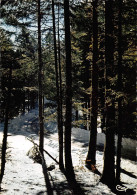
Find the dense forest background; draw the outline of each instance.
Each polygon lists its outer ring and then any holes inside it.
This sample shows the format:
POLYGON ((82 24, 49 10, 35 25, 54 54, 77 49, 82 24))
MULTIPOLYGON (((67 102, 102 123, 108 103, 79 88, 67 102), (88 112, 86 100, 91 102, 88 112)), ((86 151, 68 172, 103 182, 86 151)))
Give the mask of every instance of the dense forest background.
MULTIPOLYGON (((56 119, 58 124, 59 146, 59 165, 62 170, 64 169, 68 178, 72 181, 75 177, 71 157, 71 126, 85 129, 90 132, 90 137, 89 148, 86 160, 86 166, 93 171, 97 171, 96 166, 96 146, 97 128, 100 127, 102 132, 106 135, 106 142, 104 150, 104 169, 100 180, 105 183, 113 190, 115 185, 120 182, 120 165, 122 137, 136 139, 136 86, 137 40, 137 4, 136 0, 110 0, 106 1, 92 0, 94 1, 86 0, 81 1, 73 0, 64 0, 64 2, 59 0, 36 0, 32 1, 20 0, 1 0, 0 53, 0 122, 5 124, 4 129, 2 160, 5 164, 5 157, 8 127, 8 120, 13 118, 21 113, 29 112, 38 102, 39 108, 39 150, 43 155, 44 129, 44 125, 47 115, 44 109, 47 106, 52 106, 56 107, 56 113, 48 116, 51 121, 56 119), (118 135, 116 169, 116 175, 114 158, 115 154, 115 135, 118 135), (44 98, 54 101, 54 105, 45 105, 44 98)), ((1 166, 1 181, 4 171, 4 166, 1 166)))

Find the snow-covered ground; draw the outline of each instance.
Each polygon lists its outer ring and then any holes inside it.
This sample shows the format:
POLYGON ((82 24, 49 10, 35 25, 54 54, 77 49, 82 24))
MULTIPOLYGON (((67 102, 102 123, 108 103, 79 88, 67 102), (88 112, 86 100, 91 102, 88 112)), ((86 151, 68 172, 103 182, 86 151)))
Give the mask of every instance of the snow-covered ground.
MULTIPOLYGON (((38 134, 37 136, 38 129, 37 120, 38 114, 38 110, 34 109, 28 113, 19 116, 11 120, 9 125, 8 148, 8 157, 6 165, 5 174, 3 180, 2 186, 3 190, 0 194, 5 195, 20 195, 27 194, 31 195, 40 194, 46 194, 47 190, 45 184, 44 177, 42 171, 42 166, 31 159, 27 156, 27 153, 32 146, 32 143, 26 138, 33 138, 37 144, 38 142, 38 134)), ((88 148, 86 139, 84 137, 87 131, 74 128, 72 130, 72 158, 77 181, 81 183, 85 191, 85 194, 94 195, 99 195, 103 194, 109 195, 113 194, 107 186, 98 181, 101 177, 89 171, 84 165, 87 152, 88 148)), ((55 165, 55 169, 49 172, 49 178, 52 185, 54 189, 54 194, 59 194, 57 191, 63 191, 60 194, 72 194, 65 177, 61 172, 57 164, 45 153, 45 156, 47 167, 51 165, 55 165)), ((56 122, 47 122, 45 125, 46 131, 49 131, 51 133, 45 135, 44 143, 44 147, 52 156, 58 160, 58 136, 57 131, 56 122)), ((134 161, 126 160, 122 159, 122 168, 124 173, 121 174, 121 178, 122 182, 124 182, 126 186, 134 190, 136 186, 136 179, 137 173, 136 164, 134 161)), ((97 167, 100 172, 102 172, 103 166, 103 152, 97 150, 97 167)), ((0 129, 0 140, 2 140, 2 136, 3 124, 1 124, 0 129)))

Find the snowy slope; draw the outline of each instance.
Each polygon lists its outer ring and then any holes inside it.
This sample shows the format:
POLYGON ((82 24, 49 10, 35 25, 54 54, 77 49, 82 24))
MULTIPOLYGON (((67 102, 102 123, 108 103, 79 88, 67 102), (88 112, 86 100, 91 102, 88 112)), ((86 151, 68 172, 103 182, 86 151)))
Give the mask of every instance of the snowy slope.
MULTIPOLYGON (((8 136, 8 143, 9 147, 8 151, 10 155, 6 165, 6 169, 4 178, 2 188, 7 190, 0 193, 0 194, 5 195, 15 194, 19 195, 26 194, 47 194, 43 176, 42 171, 41 165, 35 163, 26 155, 29 150, 32 146, 31 142, 29 142, 25 137, 32 137, 38 144, 38 134, 37 136, 38 129, 37 120, 38 114, 38 110, 34 109, 24 115, 19 116, 10 121, 9 128, 9 132, 11 136, 8 136)), ((82 130, 73 128, 72 133, 72 156, 74 168, 76 175, 77 180, 81 183, 86 192, 84 193, 90 195, 113 194, 107 186, 99 182, 99 176, 93 173, 86 169, 84 165, 87 152, 88 148, 87 143, 87 131, 82 130)), ((54 164, 55 168, 50 173, 50 179, 53 186, 55 187, 54 194, 57 194, 58 189, 61 189, 62 194, 72 194, 68 186, 64 175, 60 171, 58 167, 55 163, 49 156, 45 154, 47 166, 54 164)), ((53 156, 58 160, 58 137, 56 123, 49 122, 45 126, 46 130, 50 131, 50 134, 46 135, 44 141, 45 145, 45 149, 53 156)), ((126 170, 127 172, 121 174, 122 181, 130 188, 135 188, 136 182, 136 178, 134 178, 135 174, 137 176, 136 166, 135 162, 128 160, 122 159, 122 169, 126 170), (130 174, 131 172, 130 176, 127 175, 128 171, 130 174)), ((103 152, 97 151, 97 167, 101 173, 102 172, 103 166, 103 152)), ((0 130, 2 131, 3 127, 1 123, 0 130)), ((1 131, 0 136, 2 138, 2 133, 1 131)))

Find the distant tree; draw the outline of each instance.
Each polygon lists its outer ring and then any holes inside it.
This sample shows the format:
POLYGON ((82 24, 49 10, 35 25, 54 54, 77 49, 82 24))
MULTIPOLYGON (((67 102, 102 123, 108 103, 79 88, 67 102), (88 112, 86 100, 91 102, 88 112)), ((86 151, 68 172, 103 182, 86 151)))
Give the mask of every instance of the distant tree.
POLYGON ((16 104, 15 109, 11 111, 15 113, 20 109, 22 100, 23 108, 23 113, 25 110, 25 98, 27 98, 30 100, 27 102, 28 106, 28 110, 30 109, 32 100, 31 95, 34 94, 35 98, 33 96, 33 100, 36 98, 37 94, 37 90, 30 92, 30 88, 36 86, 35 90, 37 87, 37 80, 35 75, 37 74, 37 66, 35 60, 36 62, 36 42, 34 34, 28 27, 31 23, 29 17, 33 15, 34 17, 34 6, 36 10, 36 3, 32 5, 32 2, 18 1, 18 3, 15 1, 6 1, 6 3, 3 1, 1 9, 2 23, 2 29, 4 26, 11 27, 12 25, 12 28, 6 28, 6 32, 7 32, 14 42, 13 44, 15 49, 18 56, 18 60, 19 64, 17 69, 13 71, 13 81, 14 93, 12 97, 12 104, 16 104), (28 8, 31 3, 31 5, 32 10, 28 10, 28 8), (20 99, 19 97, 15 100, 16 96, 20 96, 20 99), (28 20, 25 19, 27 18, 28 20))
POLYGON ((72 76, 75 81, 72 86, 73 92, 74 103, 74 107, 76 110, 76 117, 78 120, 73 124, 79 125, 77 126, 82 125, 85 129, 89 130, 90 112, 90 102, 91 80, 91 75, 92 53, 92 41, 91 43, 92 37, 93 28, 92 13, 92 8, 91 3, 87 4, 85 1, 81 3, 71 5, 71 22, 72 52, 72 72, 73 72, 72 76), (81 119, 78 115, 78 111, 80 108, 83 112, 83 116, 81 119))

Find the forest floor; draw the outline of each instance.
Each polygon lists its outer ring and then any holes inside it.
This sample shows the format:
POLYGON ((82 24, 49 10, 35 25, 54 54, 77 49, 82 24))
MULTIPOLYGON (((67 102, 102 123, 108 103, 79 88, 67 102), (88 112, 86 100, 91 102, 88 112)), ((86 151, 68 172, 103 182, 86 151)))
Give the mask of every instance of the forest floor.
MULTIPOLYGON (((19 116, 11 120, 9 126, 8 140, 7 159, 5 170, 4 178, 3 179, 1 195, 21 195, 26 194, 33 195, 48 194, 45 182, 41 164, 36 163, 27 155, 28 151, 32 148, 33 144, 27 139, 33 139, 38 144, 38 139, 37 130, 38 126, 37 122, 38 110, 34 109, 28 113, 19 116)), ((113 194, 110 189, 99 181, 100 176, 93 173, 88 170, 84 165, 87 152, 88 148, 87 144, 77 140, 72 135, 72 156, 73 164, 76 176, 76 179, 84 190, 85 194, 92 195, 109 195, 113 194)), ((61 195, 73 194, 67 182, 66 178, 60 170, 58 165, 45 153, 45 157, 47 168, 54 164, 55 168, 47 173, 48 174, 50 183, 53 190, 53 194, 63 194, 61 195)), ((54 158, 58 160, 58 136, 57 132, 56 123, 52 122, 45 125, 46 131, 44 142, 45 143, 44 147, 54 158)), ((136 163, 133 161, 122 159, 122 170, 121 179, 125 186, 135 190, 136 186, 136 180, 137 174, 136 163)), ((97 150, 97 166, 98 170, 102 173, 103 165, 103 152, 97 150)), ((2 134, 3 126, 1 123, 0 130, 0 140, 2 140, 2 134)), ((72 132, 73 135, 73 129, 72 132)))

